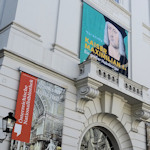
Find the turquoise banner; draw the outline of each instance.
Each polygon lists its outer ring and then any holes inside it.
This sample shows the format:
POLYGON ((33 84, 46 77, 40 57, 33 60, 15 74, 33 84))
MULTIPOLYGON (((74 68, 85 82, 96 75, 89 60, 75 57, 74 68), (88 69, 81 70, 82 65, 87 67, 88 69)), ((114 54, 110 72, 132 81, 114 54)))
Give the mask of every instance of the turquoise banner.
POLYGON ((128 32, 120 26, 99 12, 87 4, 83 2, 83 8, 82 25, 81 42, 80 57, 80 61, 81 63, 92 57, 96 57, 95 58, 100 64, 104 65, 109 68, 115 70, 115 71, 124 75, 128 77, 128 32))

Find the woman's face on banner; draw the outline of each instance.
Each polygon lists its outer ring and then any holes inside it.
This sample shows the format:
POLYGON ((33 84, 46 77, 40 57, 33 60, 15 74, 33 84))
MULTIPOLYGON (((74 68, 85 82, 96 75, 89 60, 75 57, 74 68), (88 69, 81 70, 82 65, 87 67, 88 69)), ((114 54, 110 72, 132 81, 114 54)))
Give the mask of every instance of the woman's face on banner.
POLYGON ((118 30, 113 24, 109 23, 108 24, 108 36, 110 44, 111 45, 115 48, 118 49, 119 47, 119 31, 118 30))

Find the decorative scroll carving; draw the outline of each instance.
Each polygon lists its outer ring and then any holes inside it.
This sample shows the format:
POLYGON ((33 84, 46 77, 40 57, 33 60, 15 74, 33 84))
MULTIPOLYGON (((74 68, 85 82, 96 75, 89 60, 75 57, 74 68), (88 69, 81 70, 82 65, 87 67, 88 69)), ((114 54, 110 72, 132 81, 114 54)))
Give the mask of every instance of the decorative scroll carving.
POLYGON ((99 93, 99 91, 91 87, 87 86, 85 87, 81 87, 80 90, 80 94, 81 98, 87 100, 91 100, 95 98, 95 96, 96 98, 99 93))
POLYGON ((139 107, 135 106, 133 106, 137 108, 135 110, 134 108, 133 114, 132 127, 132 131, 137 132, 138 132, 138 129, 137 128, 142 121, 147 121, 150 117, 150 110, 148 106, 149 105, 147 105, 143 103, 143 104, 137 106, 139 107))
POLYGON ((83 86, 85 87, 81 87, 78 92, 78 98, 77 107, 77 111, 82 112, 80 113, 84 113, 84 107, 86 103, 87 102, 94 99, 95 98, 99 95, 99 90, 92 88, 94 87, 87 86, 83 86))
POLYGON ((102 84, 97 82, 94 80, 90 78, 84 78, 84 79, 77 81, 76 85, 77 87, 77 111, 83 113, 84 113, 84 107, 87 102, 92 100, 96 98, 98 95, 99 97, 99 91, 98 89, 101 85, 102 87, 102 84))
POLYGON ((140 118, 140 120, 146 120, 150 118, 150 112, 148 112, 144 110, 138 110, 135 112, 135 116, 138 118, 140 118))

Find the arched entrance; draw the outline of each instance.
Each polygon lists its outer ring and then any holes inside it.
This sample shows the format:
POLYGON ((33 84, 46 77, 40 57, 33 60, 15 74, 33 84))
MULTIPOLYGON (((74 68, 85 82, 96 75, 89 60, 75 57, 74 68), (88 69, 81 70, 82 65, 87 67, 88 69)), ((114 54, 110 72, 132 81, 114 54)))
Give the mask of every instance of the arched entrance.
POLYGON ((124 127, 120 121, 114 115, 103 113, 99 113, 101 114, 96 114, 89 117, 85 122, 81 130, 81 134, 79 140, 78 146, 78 150, 123 150, 132 149, 133 146, 132 145, 129 135, 124 127))
POLYGON ((98 126, 93 126, 95 127, 91 127, 85 134, 83 138, 81 143, 80 150, 119 150, 119 146, 118 146, 117 142, 114 137, 106 128, 98 126))

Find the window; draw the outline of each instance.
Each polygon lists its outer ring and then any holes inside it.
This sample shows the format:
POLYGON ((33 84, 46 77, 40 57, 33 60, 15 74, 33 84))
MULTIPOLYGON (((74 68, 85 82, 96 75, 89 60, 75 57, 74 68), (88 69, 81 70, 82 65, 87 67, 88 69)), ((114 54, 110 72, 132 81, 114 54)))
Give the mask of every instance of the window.
POLYGON ((115 2, 119 3, 119 0, 115 0, 115 2))
POLYGON ((82 140, 82 141, 81 145, 80 150, 90 149, 91 150, 119 150, 118 144, 117 143, 115 139, 111 133, 106 129, 102 127, 96 126, 91 128, 85 133, 85 134, 82 140))
MULTIPOLYGON (((117 4, 115 5, 119 4, 118 7, 120 6, 125 9, 129 12, 130 12, 130 5, 131 1, 129 0, 110 0, 115 3, 117 4)), ((146 6, 145 4, 144 6, 146 6)))

